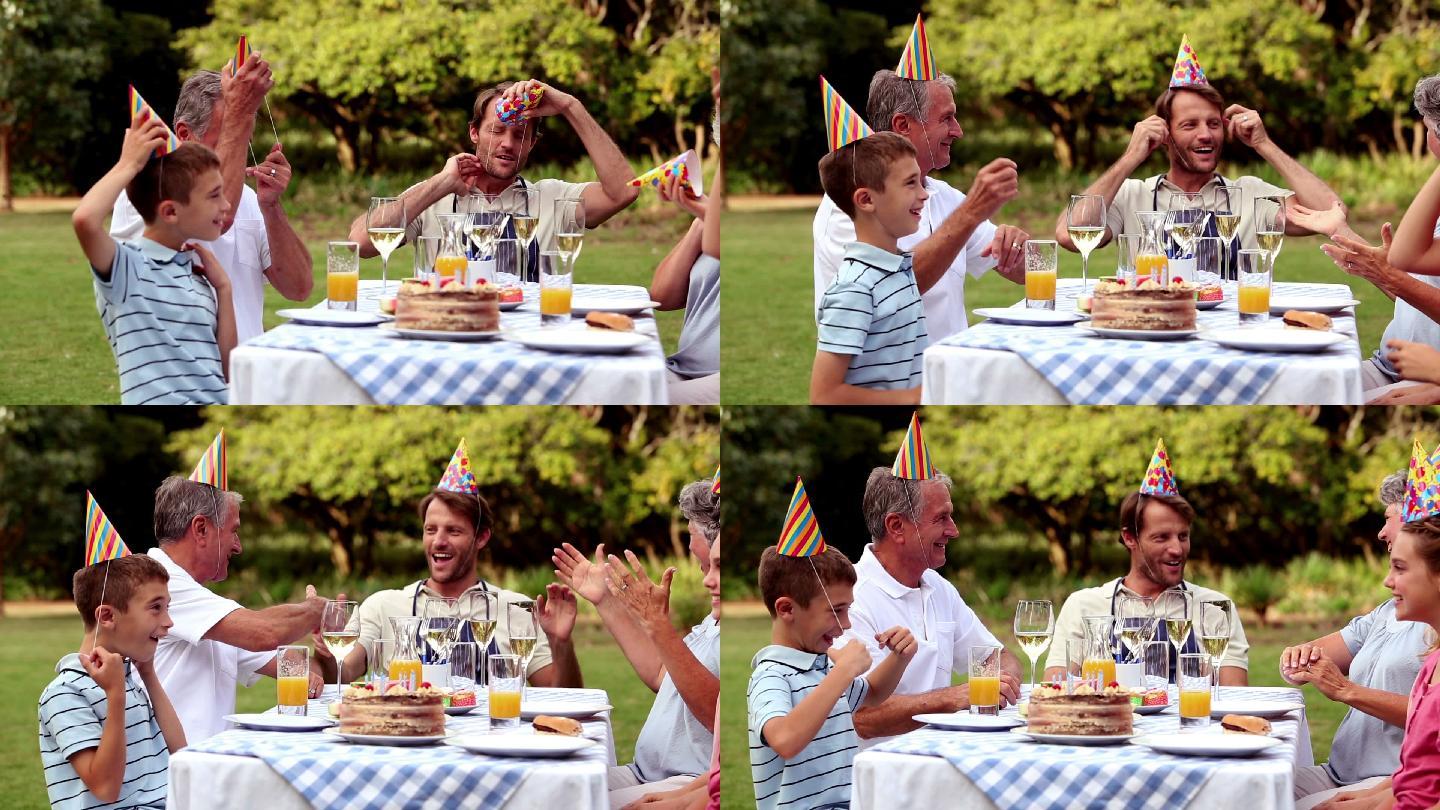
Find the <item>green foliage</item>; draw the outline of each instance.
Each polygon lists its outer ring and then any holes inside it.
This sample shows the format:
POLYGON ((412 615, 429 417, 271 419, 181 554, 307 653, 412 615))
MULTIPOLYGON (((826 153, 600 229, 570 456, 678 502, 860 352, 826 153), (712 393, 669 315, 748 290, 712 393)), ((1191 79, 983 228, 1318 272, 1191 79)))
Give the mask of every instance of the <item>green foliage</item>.
POLYGON ((1262 565, 1252 565, 1244 568, 1234 574, 1226 592, 1234 599, 1238 606, 1249 610, 1256 614, 1261 626, 1265 625, 1269 610, 1284 596, 1283 583, 1277 572, 1262 565))

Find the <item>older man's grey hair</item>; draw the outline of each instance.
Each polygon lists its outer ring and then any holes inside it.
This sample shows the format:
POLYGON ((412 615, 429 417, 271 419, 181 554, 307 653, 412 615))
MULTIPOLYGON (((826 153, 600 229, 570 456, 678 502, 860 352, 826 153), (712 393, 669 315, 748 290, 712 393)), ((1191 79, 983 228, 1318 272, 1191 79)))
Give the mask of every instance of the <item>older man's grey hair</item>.
POLYGON ((183 85, 177 101, 175 116, 175 124, 185 123, 196 136, 205 136, 211 121, 215 103, 221 98, 221 76, 217 71, 202 70, 189 78, 183 85))
MULTIPOLYGON (((893 70, 885 69, 875 72, 869 89, 866 112, 866 120, 875 131, 889 131, 895 114, 903 114, 921 121, 927 121, 928 105, 928 86, 931 82, 922 82, 899 77, 893 70)), ((953 92, 956 87, 955 80, 947 74, 942 73, 933 82, 943 85, 953 92)))
POLYGON ((937 471, 934 478, 926 480, 905 479, 895 476, 890 467, 876 467, 872 471, 867 481, 862 503, 862 511, 872 540, 881 540, 886 536, 885 516, 892 513, 898 514, 913 523, 919 523, 923 502, 921 489, 924 485, 938 482, 950 490, 953 482, 948 476, 937 471))
POLYGON ((1406 493, 1407 473, 1404 469, 1386 477, 1379 486, 1379 498, 1383 506, 1387 507, 1394 505, 1402 504, 1406 493))
POLYGON ((1423 117, 1433 121, 1440 121, 1440 73, 1420 79, 1416 84, 1413 95, 1413 102, 1416 110, 1423 117))
POLYGON ((687 520, 694 521, 699 525, 707 545, 712 545, 718 536, 720 528, 720 496, 713 491, 713 479, 706 479, 688 484, 680 491, 679 506, 682 514, 687 520))
POLYGON ((182 539, 195 516, 203 516, 216 527, 224 526, 232 510, 237 509, 243 500, 242 495, 178 476, 170 476, 162 482, 156 492, 154 515, 154 534, 157 541, 162 544, 175 542, 182 539))

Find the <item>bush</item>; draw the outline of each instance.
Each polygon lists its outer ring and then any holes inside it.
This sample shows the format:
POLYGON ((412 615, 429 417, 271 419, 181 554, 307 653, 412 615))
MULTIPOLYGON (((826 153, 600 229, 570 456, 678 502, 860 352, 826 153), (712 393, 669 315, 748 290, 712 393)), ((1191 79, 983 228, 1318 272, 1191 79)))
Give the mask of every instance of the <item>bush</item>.
POLYGON ((1259 564, 1246 567, 1231 577, 1229 588, 1230 595, 1239 606, 1253 611, 1257 615, 1260 626, 1264 626, 1270 609, 1283 596, 1284 588, 1279 573, 1259 564))

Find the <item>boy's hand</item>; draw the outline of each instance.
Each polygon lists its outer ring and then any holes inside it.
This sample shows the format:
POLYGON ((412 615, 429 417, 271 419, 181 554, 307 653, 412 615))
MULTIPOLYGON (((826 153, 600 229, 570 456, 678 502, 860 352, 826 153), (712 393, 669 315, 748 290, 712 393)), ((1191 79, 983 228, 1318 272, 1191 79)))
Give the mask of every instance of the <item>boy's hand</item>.
POLYGON ((199 263, 194 272, 203 276, 206 280, 218 293, 230 289, 230 279, 212 252, 202 244, 195 242, 187 242, 181 249, 193 251, 199 259, 199 263))
POLYGON ((663 179, 658 188, 659 194, 662 200, 673 203, 683 211, 698 219, 704 219, 708 202, 708 197, 695 195, 692 188, 680 185, 680 179, 677 175, 663 179))
POLYGON ((868 669, 872 660, 869 652, 863 644, 855 640, 841 647, 837 648, 833 646, 826 651, 826 655, 830 658, 836 670, 844 673, 845 677, 852 680, 864 674, 868 669))
POLYGON ((133 119, 131 125, 125 132, 119 164, 138 173, 144 168, 156 148, 164 144, 168 138, 165 124, 149 110, 144 110, 133 119))
POLYGON ((897 626, 879 633, 875 637, 878 643, 889 649, 902 660, 908 662, 918 650, 918 644, 910 630, 902 626, 897 626))
POLYGON ((81 663, 85 670, 108 695, 117 692, 123 692, 125 685, 125 670, 122 656, 117 653, 112 653, 97 645, 90 654, 80 654, 81 663))

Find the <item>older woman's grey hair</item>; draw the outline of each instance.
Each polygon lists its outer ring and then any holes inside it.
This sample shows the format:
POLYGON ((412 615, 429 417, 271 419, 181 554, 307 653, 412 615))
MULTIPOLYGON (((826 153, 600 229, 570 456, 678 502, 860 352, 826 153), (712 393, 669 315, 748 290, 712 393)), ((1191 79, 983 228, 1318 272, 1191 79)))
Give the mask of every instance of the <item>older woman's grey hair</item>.
POLYGON ((1391 474, 1382 481, 1379 490, 1379 498, 1382 505, 1387 507, 1394 505, 1402 504, 1406 493, 1407 472, 1404 470, 1391 474))
MULTIPOLYGON (((878 70, 874 75, 869 89, 865 120, 877 131, 890 131, 894 115, 903 114, 924 122, 928 111, 928 83, 901 78, 892 70, 878 70)), ((934 81, 954 91, 956 87, 955 80, 947 74, 942 74, 934 81)))
POLYGON ((862 503, 862 511, 872 540, 880 540, 886 535, 885 518, 890 513, 898 514, 913 523, 919 523, 922 507, 922 486, 931 483, 943 484, 948 491, 952 486, 952 480, 946 475, 937 471, 934 478, 926 480, 905 479, 895 476, 890 467, 876 467, 872 471, 867 481, 862 503))
POLYGON ((699 525, 707 545, 712 545, 718 536, 720 528, 720 496, 712 490, 714 480, 706 479, 686 485, 681 491, 679 497, 679 506, 683 516, 688 520, 695 522, 699 525))
POLYGON ((1440 122, 1440 73, 1421 79, 1415 86, 1413 97, 1414 106, 1421 116, 1433 122, 1440 122))
POLYGON ((180 540, 185 534, 194 516, 204 516, 209 522, 218 527, 224 526, 231 510, 236 509, 243 500, 240 494, 190 480, 180 476, 171 476, 164 480, 156 492, 154 515, 154 534, 156 541, 163 544, 180 540))

